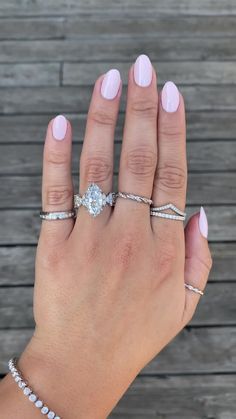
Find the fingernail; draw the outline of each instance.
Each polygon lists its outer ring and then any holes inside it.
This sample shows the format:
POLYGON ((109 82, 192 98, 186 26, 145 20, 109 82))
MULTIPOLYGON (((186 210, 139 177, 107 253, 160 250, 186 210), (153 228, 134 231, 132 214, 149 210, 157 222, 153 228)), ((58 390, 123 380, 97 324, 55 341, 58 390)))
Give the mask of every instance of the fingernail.
POLYGON ((169 113, 172 113, 177 111, 179 104, 180 99, 178 87, 171 81, 167 81, 169 82, 166 82, 162 90, 161 98, 162 102, 162 106, 165 111, 169 113))
POLYGON ((199 221, 199 228, 201 233, 204 238, 207 238, 208 236, 208 222, 207 217, 205 211, 203 207, 200 208, 199 221))
POLYGON ((63 140, 65 137, 67 129, 67 120, 63 115, 59 115, 55 117, 52 128, 53 136, 56 140, 63 140))
POLYGON ((110 69, 106 74, 103 79, 101 87, 101 93, 104 98, 109 100, 113 99, 117 96, 120 86, 121 81, 120 72, 116 69, 110 69))
POLYGON ((134 67, 134 77, 136 84, 142 87, 146 87, 150 85, 152 80, 152 65, 150 60, 148 56, 143 54, 138 57, 135 62, 134 67))

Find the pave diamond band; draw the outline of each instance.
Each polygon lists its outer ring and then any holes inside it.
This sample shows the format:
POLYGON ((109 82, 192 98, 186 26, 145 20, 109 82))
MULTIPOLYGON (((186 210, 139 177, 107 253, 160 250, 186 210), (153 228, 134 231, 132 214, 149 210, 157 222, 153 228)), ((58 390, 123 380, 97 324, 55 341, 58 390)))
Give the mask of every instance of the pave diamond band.
POLYGON ((74 208, 78 209, 79 207, 83 206, 86 208, 90 215, 94 217, 98 216, 102 211, 106 205, 112 206, 115 205, 116 195, 113 191, 107 194, 103 193, 99 186, 94 183, 91 183, 83 196, 78 195, 80 194, 75 194, 74 197, 74 208))
POLYGON ((204 295, 204 292, 195 287, 192 286, 192 285, 185 283, 185 285, 184 283, 185 287, 191 291, 192 291, 202 296, 204 295))
POLYGON ((150 215, 153 216, 174 220, 181 221, 185 221, 186 217, 186 213, 177 208, 176 206, 171 203, 165 205, 157 207, 152 206, 150 209, 150 215), (162 212, 166 210, 171 210, 175 213, 173 214, 162 212))
POLYGON ((71 218, 73 218, 77 215, 76 214, 75 210, 69 210, 67 211, 56 211, 54 212, 40 211, 40 218, 44 220, 50 220, 48 221, 55 220, 63 220, 71 218))
POLYGON ((32 388, 28 385, 27 381, 23 378, 22 373, 18 370, 17 365, 17 358, 13 358, 9 360, 8 365, 11 375, 14 380, 23 393, 28 399, 31 403, 33 403, 36 408, 40 409, 41 414, 45 416, 45 414, 48 419, 62 419, 61 417, 57 415, 54 411, 50 410, 48 406, 34 393, 32 388))

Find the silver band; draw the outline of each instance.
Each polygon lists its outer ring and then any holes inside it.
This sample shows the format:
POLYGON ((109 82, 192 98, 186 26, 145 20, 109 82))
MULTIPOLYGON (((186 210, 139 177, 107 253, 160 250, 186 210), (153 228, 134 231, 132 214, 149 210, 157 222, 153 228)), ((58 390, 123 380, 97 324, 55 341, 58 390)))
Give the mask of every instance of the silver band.
POLYGON ((202 296, 204 295, 204 292, 200 290, 199 289, 192 286, 193 285, 187 284, 185 282, 184 286, 185 284, 185 287, 191 291, 192 291, 202 296))
POLYGON ((83 196, 78 195, 80 194, 75 194, 74 197, 74 208, 79 209, 82 205, 86 208, 90 215, 94 216, 95 217, 100 214, 106 205, 113 206, 115 205, 116 198, 116 194, 113 192, 111 192, 107 194, 103 193, 99 186, 97 184, 93 183, 91 184, 90 184, 83 196))
POLYGON ((73 218, 77 215, 76 214, 75 210, 69 210, 67 211, 58 211, 52 212, 40 211, 40 218, 44 220, 50 220, 48 221, 55 220, 63 220, 71 218, 73 218))
POLYGON ((185 221, 186 217, 186 213, 177 208, 176 206, 171 203, 165 205, 157 207, 151 206, 150 211, 150 215, 153 216, 174 220, 181 221, 185 221), (162 212, 169 209, 171 210, 175 213, 173 214, 162 212))
POLYGON ((152 204, 152 200, 148 198, 142 196, 136 195, 129 193, 121 192, 117 192, 116 197, 120 197, 126 199, 130 199, 135 201, 139 203, 142 203, 150 205, 152 204))
POLYGON ((48 406, 34 393, 32 388, 28 385, 27 381, 23 378, 22 373, 18 370, 17 365, 17 360, 16 358, 12 358, 8 363, 9 370, 13 378, 18 385, 18 387, 22 390, 23 394, 27 397, 30 402, 33 403, 36 408, 40 409, 41 414, 45 416, 49 419, 61 419, 61 417, 56 414, 53 410, 50 410, 48 406))

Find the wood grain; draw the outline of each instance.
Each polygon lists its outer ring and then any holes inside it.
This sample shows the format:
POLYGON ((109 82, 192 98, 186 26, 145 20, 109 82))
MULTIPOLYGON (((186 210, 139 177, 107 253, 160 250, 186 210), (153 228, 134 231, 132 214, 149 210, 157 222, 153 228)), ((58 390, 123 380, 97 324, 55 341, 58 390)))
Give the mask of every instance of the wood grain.
MULTIPOLYGON (((164 84, 166 80, 174 80, 177 84, 194 86, 199 84, 204 85, 214 85, 235 84, 236 82, 235 62, 217 62, 213 61, 209 62, 190 62, 186 61, 169 63, 157 60, 152 62, 157 71, 159 84, 164 84)), ((63 84, 76 86, 83 85, 91 85, 98 76, 98 74, 102 74, 109 70, 110 66, 110 62, 99 62, 97 63, 64 63, 63 68, 63 84)), ((128 79, 128 74, 130 63, 115 62, 111 64, 114 68, 118 68, 121 73, 123 83, 127 85, 128 79)))
POLYGON ((126 39, 112 38, 102 39, 98 37, 93 37, 86 39, 86 43, 83 39, 66 39, 61 42, 61 40, 24 40, 15 42, 14 40, 6 40, 1 42, 1 49, 0 62, 32 62, 64 61, 81 62, 108 61, 111 63, 115 61, 133 62, 139 54, 144 52, 149 55, 153 60, 164 61, 186 61, 190 60, 195 61, 221 61, 225 60, 232 61, 236 60, 236 46, 230 37, 220 38, 214 37, 204 38, 204 43, 202 38, 195 37, 193 33, 190 37, 178 38, 178 42, 174 42, 173 38, 165 37, 141 37, 133 39, 129 35, 126 39))
POLYGON ((236 377, 231 375, 205 375, 203 376, 178 376, 172 377, 168 376, 162 377, 138 377, 118 404, 109 418, 132 419, 202 419, 208 418, 234 419, 236 398, 235 393, 236 377))
POLYGON ((54 39, 80 39, 84 37, 95 36, 104 37, 123 38, 129 36, 141 36, 166 37, 166 33, 174 39, 192 35, 200 37, 231 37, 235 36, 235 16, 201 16, 200 20, 198 16, 170 15, 165 15, 159 16, 157 4, 156 13, 145 15, 140 20, 140 12, 129 14, 119 13, 113 14, 107 18, 107 14, 97 14, 99 13, 85 14, 81 13, 69 16, 41 18, 43 17, 15 17, 1 20, 0 31, 0 40, 8 40, 13 39, 17 41, 21 40, 54 39))
POLYGON ((146 0, 142 3, 137 3, 136 0, 130 0, 124 3, 123 0, 119 0, 115 2, 111 2, 108 0, 101 0, 98 2, 95 0, 87 0, 85 3, 84 0, 67 0, 66 2, 62 0, 57 0, 57 7, 55 7, 55 2, 51 0, 9 0, 1 3, 0 10, 0 16, 13 16, 11 15, 27 16, 40 15, 44 16, 53 15, 73 15, 76 13, 98 13, 103 15, 113 13, 131 14, 138 13, 142 16, 151 13, 177 15, 175 14, 186 15, 236 15, 236 6, 234 0, 199 0, 197 3, 193 0, 182 0, 178 2, 174 0, 159 0, 157 5, 156 0, 146 0))
POLYGON ((28 86, 59 86, 60 82, 60 64, 56 63, 38 64, 40 63, 29 64, 0 64, 0 87, 28 86))

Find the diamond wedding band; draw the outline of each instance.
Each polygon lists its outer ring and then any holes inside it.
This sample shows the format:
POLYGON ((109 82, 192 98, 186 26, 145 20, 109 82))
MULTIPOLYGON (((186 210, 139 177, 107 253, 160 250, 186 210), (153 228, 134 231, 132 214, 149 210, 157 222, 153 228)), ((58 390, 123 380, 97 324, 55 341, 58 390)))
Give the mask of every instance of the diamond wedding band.
POLYGON ((174 220, 181 221, 185 221, 186 217, 186 213, 177 208, 176 206, 171 203, 158 207, 151 206, 153 207, 150 208, 150 215, 153 216, 174 220), (162 212, 168 209, 173 211, 175 213, 173 214, 162 212))
POLYGON ((39 215, 41 219, 46 220, 52 221, 53 220, 63 220, 71 218, 73 218, 77 215, 76 214, 75 210, 70 210, 68 211, 58 211, 52 212, 42 211, 41 210, 39 215))

